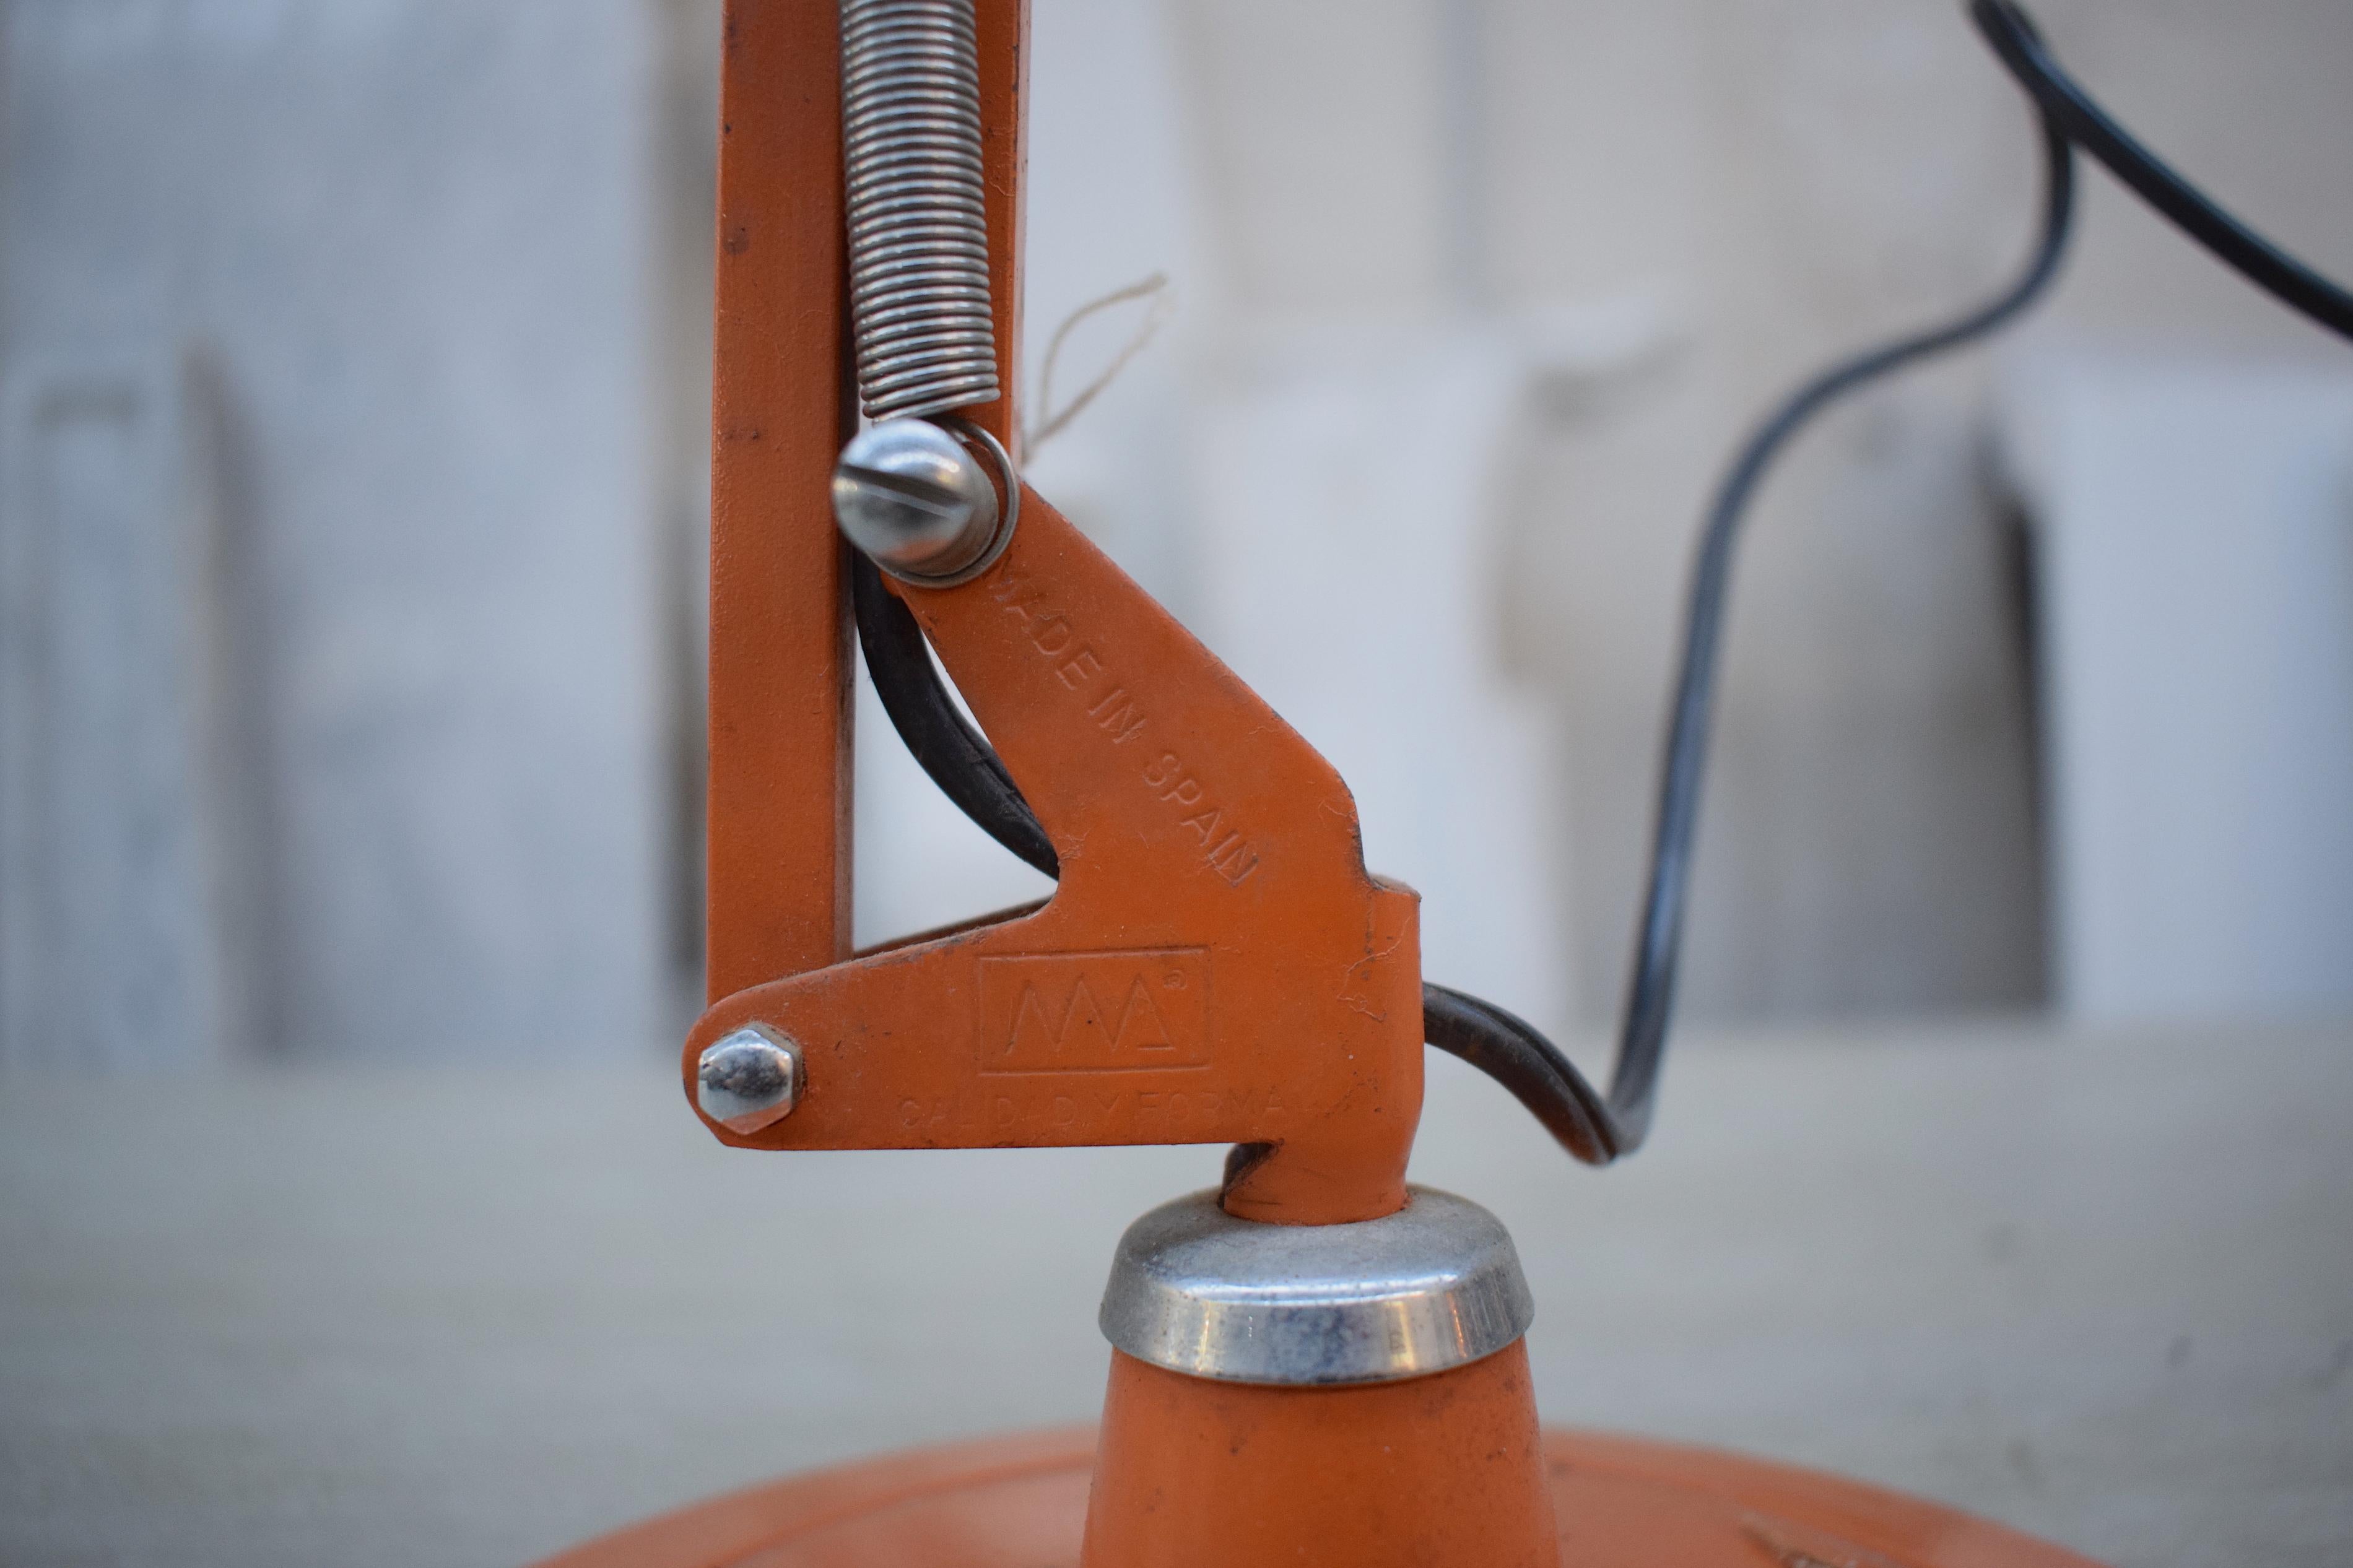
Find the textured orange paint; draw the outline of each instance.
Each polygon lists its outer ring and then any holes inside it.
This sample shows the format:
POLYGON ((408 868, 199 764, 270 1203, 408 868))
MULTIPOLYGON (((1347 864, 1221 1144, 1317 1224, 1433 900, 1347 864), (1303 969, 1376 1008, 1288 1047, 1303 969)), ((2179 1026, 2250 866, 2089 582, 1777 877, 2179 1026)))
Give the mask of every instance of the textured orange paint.
POLYGON ((690 1090, 699 1051, 724 1032, 758 1020, 801 1043, 807 1087, 793 1115, 749 1137, 713 1129, 725 1142, 760 1148, 913 1148, 1242 1142, 1273 1147, 1229 1189, 1227 1207, 1247 1217, 1309 1224, 1374 1217, 1398 1209, 1423 1088, 1416 897, 1366 874, 1350 795, 1330 764, 1033 490, 1023 493, 1020 527, 1002 561, 971 584, 904 595, 1058 847, 1063 872, 1053 898, 1033 911, 736 992, 713 1006, 690 1037, 681 1065, 690 1090))
MULTIPOLYGON (((1040 910, 855 959, 849 954, 849 677, 840 563, 826 483, 851 418, 844 318, 838 40, 824 0, 731 0, 724 64, 711 691, 710 1006, 681 1059, 691 1100, 699 1052, 724 1031, 759 1020, 801 1043, 807 1087, 793 1115, 748 1138, 712 1128, 724 1142, 770 1149, 1199 1142, 1265 1145, 1226 1194, 1233 1213, 1288 1224, 1366 1219, 1396 1210, 1422 1096, 1417 898, 1366 873, 1352 798, 1330 765, 1039 496, 1025 489, 1012 546, 987 574, 956 589, 902 592, 1056 844, 1063 875, 1040 910)), ((1027 15, 1023 0, 982 0, 976 10, 1002 397, 970 412, 1010 445, 1016 437, 1027 15)))
POLYGON ((1250 1568, 1277 1563, 1356 1568, 1557 1568, 1556 1535, 1525 1345, 1519 1342, 1470 1365, 1419 1378, 1329 1390, 1222 1384, 1179 1374, 1113 1352, 1081 1563, 1087 1568, 1250 1568))
POLYGON ((850 426, 836 6, 828 0, 730 0, 725 12, 716 258, 706 936, 707 994, 714 1001, 747 985, 838 962, 849 949, 849 673, 843 548, 832 519, 827 485, 850 426))
MULTIPOLYGON (((1078 1563, 1096 1446, 1091 1430, 1067 1429, 909 1451, 766 1484, 649 1521, 554 1559, 544 1568, 867 1568, 881 1563, 933 1568, 1071 1568, 1078 1563)), ((1562 1568, 2099 1568, 2092 1560, 1949 1508, 1834 1477, 1718 1452, 1554 1428, 1541 1439, 1562 1568)), ((1391 1560, 1308 1554, 1275 1560, 1323 1568, 1360 1568, 1391 1560)), ((1487 1568, 1485 1563, 1438 1556, 1415 1562, 1415 1568, 1487 1568)), ((1187 1568, 1240 1568, 1240 1560, 1212 1551, 1187 1568)))

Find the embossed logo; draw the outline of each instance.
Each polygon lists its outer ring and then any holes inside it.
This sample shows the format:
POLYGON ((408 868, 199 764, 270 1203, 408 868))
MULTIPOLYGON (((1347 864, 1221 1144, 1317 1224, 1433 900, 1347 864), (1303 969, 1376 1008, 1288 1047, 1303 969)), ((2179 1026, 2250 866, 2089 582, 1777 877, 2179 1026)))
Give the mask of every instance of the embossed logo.
POLYGON ((983 1073, 1098 1073, 1202 1067, 1208 1063, 1208 963, 1207 949, 1197 947, 980 960, 983 1073))

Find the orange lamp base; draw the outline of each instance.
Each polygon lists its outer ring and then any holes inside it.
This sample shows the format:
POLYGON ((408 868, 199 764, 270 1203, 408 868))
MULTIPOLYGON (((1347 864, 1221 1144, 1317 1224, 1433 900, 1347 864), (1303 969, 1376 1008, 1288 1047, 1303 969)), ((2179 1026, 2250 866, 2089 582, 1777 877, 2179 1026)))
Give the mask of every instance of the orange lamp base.
MULTIPOLYGON (((1096 1452, 1093 1428, 1073 1428, 919 1449, 782 1480, 689 1507, 559 1555, 543 1568, 1070 1568, 1078 1563, 1096 1452)), ((1709 1450, 1557 1428, 1545 1432, 1543 1450, 1565 1568, 2094 1568, 2088 1559, 1951 1509, 1838 1478, 1709 1450)), ((1356 1556, 1314 1568, 1366 1568, 1356 1556)))

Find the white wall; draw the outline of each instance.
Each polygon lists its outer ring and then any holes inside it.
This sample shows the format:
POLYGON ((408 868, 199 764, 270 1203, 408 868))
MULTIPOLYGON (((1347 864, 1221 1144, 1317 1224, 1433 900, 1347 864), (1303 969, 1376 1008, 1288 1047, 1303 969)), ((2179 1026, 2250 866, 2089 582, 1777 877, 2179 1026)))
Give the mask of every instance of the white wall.
MULTIPOLYGON (((1187 172, 1184 369, 1195 623, 1282 700, 1303 669, 1357 661, 1368 690, 1385 681, 1400 605, 1360 597, 1383 529, 1367 519, 1345 572, 1335 506, 1284 489, 1282 439, 1268 387, 1309 381, 1361 428, 1405 386, 1442 382, 1440 342, 1514 344, 1550 385, 1495 400, 1493 449, 1475 504, 1429 527, 1468 533, 1452 558, 1490 563, 1464 608, 1499 633, 1456 654, 1498 702, 1544 700, 1567 741, 1524 747, 1526 786, 1554 803, 1549 832, 1524 836, 1568 923, 1555 952, 1506 964, 1495 984, 1531 995, 1568 984, 1576 1015, 1596 1025, 1615 1013, 1649 829, 1663 696, 1693 531, 1735 439, 1767 404, 1830 355, 1955 312, 2007 279, 2031 237, 2040 166, 2025 106, 1954 3, 1673 0, 1641 5, 1529 0, 1300 0, 1280 6, 1165 0, 1187 172), (1296 577, 1294 650, 1284 654, 1271 560, 1296 577), (1321 535, 1306 552, 1254 553, 1252 541, 1286 528, 1321 535), (1357 614, 1327 614, 1318 591, 1345 583, 1357 614)), ((1791 454, 1757 506, 1738 582, 1683 993, 1694 1015, 1748 1019, 2033 1007, 2050 994, 2028 540, 1989 460, 1992 367, 2038 339, 2198 347, 2254 359, 2328 356, 2328 342, 2244 288, 2087 168, 2076 251, 2043 315, 2006 345, 1908 378, 1829 418, 1791 454)), ((2063 57, 2165 153, 2331 271, 2353 273, 2353 204, 2331 151, 2353 142, 2353 10, 2290 0, 2221 8, 2054 2, 2037 8, 2063 57)), ((1345 760, 1377 830, 1385 773, 1413 775, 1430 742, 1403 708, 1388 736, 1310 706, 1283 710, 1345 760)), ((1447 422, 1409 419, 1364 439, 1362 461, 1410 490, 1447 422)), ((1157 75, 1106 58, 1085 79, 1155 83, 1117 104, 1092 84, 1094 135, 1157 113, 1157 75)), ((1091 195, 1126 211, 1152 165, 1107 154, 1090 165, 1091 195)), ((1462 881, 1494 888, 1516 921, 1544 929, 1546 900, 1473 863, 1462 881)), ((1039 9, 1039 104, 1052 102, 1055 7, 1039 9)), ((1032 200, 1049 213, 1060 197, 1041 166, 1032 200)))
POLYGON ((131 1013, 176 1010, 201 984, 163 980, 136 1007, 105 998, 136 980, 111 951, 132 902, 231 909, 217 954, 224 984, 250 999, 196 1054, 637 1049, 655 1026, 661 974, 659 711, 649 565, 650 47, 644 13, 631 0, 294 4, 282 0, 16 0, 5 9, 6 154, 0 344, 12 394, 8 452, 71 457, 40 422, 52 391, 136 366, 160 414, 121 427, 139 463, 175 476, 108 545, 19 475, 4 523, 13 538, 77 539, 10 588, 70 616, 69 571, 133 583, 153 555, 220 564, 212 581, 183 574, 179 626, 121 640, 119 668, 81 630, 71 658, 12 641, 10 675, 32 731, 55 737, 110 721, 110 683, 130 682, 145 714, 181 713, 188 725, 133 790, 120 776, 121 747, 46 748, 53 772, 36 799, 15 767, 16 839, 53 846, 79 812, 95 858, 140 862, 158 821, 170 840, 222 848, 142 867, 111 916, 83 918, 9 867, 7 915, 48 957, 37 970, 11 964, 8 1057, 132 1053, 131 1013), (216 721, 152 684, 214 625, 234 634, 234 717, 216 721), (218 742, 248 759, 233 782, 204 762, 218 742))
MULTIPOLYGON (((1475 7, 1490 39, 1488 255, 1504 298, 1667 298, 1681 309, 1683 352, 1586 420, 1556 426, 1529 458, 1507 604, 1514 656, 1554 693, 1569 728, 1572 893, 1582 972, 1614 978, 1623 963, 1649 809, 1670 640, 1694 524, 1745 422, 1826 356, 1949 313, 2007 278, 2028 241, 2038 163, 2020 97, 1947 0, 1667 0, 1641 6, 1487 0, 1475 7)), ((2054 297, 2004 345, 1894 384, 1821 424, 1791 456, 1756 508, 1731 620, 1714 790, 1702 837, 1685 994, 1694 1015, 1753 1018, 2021 1006, 2048 994, 2021 552, 1988 462, 1992 367, 2041 340, 2197 351, 2250 360, 2337 359, 2339 347, 2251 291, 2087 167, 2075 248, 2054 297)), ((2353 275, 2353 202, 2340 152, 2353 142, 2353 8, 2286 0, 2214 5, 2049 0, 2033 7, 2063 58, 2136 130, 2234 205, 2337 277, 2353 275)), ((1588 1016, 1615 1007, 1608 985, 1585 994, 1588 1016)))
POLYGON ((2353 1012, 2353 366, 2327 370, 2182 355, 2095 355, 2076 350, 2018 365, 2004 441, 2039 542, 2056 1002, 2071 1019, 2096 1024, 2156 1016, 2217 1018, 2353 1012))

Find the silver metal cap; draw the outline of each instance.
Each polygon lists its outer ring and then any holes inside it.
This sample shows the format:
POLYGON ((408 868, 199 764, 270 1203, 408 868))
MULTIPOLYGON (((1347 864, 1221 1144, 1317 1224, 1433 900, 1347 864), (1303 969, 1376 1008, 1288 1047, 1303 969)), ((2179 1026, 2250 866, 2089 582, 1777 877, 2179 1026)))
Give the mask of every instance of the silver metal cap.
POLYGON ((698 1059, 697 1102, 705 1114, 730 1130, 747 1136, 789 1115, 797 1106, 803 1088, 803 1068, 797 1044, 761 1026, 752 1025, 730 1033, 705 1049, 698 1059))
POLYGON ((1534 1303, 1509 1234, 1488 1211, 1451 1194, 1416 1185, 1406 1208, 1381 1220, 1321 1226, 1274 1226, 1237 1219, 1221 1210, 1211 1190, 1156 1208, 1130 1226, 1118 1248, 1098 1321, 1111 1344, 1136 1359, 1193 1376, 1255 1384, 1319 1385, 1398 1380, 1434 1373, 1476 1361, 1514 1343, 1533 1321, 1534 1303))
POLYGON ((948 431, 920 418, 893 418, 873 425, 855 437, 842 452, 832 482, 832 501, 838 523, 849 541, 887 571, 913 581, 944 583, 956 579, 990 555, 1001 536, 998 495, 981 462, 948 431))

